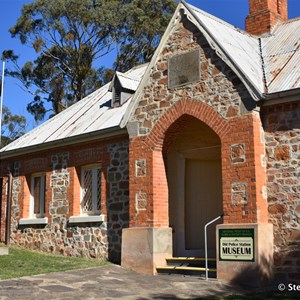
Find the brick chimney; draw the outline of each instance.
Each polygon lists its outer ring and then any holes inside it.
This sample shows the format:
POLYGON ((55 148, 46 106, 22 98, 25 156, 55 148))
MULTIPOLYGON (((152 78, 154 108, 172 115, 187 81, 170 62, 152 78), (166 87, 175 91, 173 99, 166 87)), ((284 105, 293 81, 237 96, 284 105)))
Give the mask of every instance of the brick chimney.
POLYGON ((246 19, 246 31, 250 33, 255 35, 259 35, 270 32, 273 26, 279 21, 285 21, 288 19, 288 15, 287 0, 249 0, 249 14, 246 19))

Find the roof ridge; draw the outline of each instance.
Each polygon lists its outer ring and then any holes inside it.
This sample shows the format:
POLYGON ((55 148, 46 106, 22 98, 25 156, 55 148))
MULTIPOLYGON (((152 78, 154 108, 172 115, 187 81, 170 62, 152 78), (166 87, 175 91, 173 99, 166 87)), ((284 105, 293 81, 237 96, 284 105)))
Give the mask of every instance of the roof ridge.
POLYGON ((117 75, 120 76, 133 80, 139 82, 140 80, 134 77, 122 72, 116 71, 117 75))
POLYGON ((284 26, 291 23, 295 22, 300 21, 300 16, 295 18, 294 18, 286 20, 287 21, 281 21, 283 20, 278 21, 273 27, 269 33, 269 35, 262 38, 269 38, 274 36, 278 30, 279 30, 284 26))
POLYGON ((145 62, 145 63, 140 64, 133 67, 125 72, 124 74, 126 74, 135 70, 140 69, 138 68, 143 68, 145 66, 149 64, 149 62, 145 62))
POLYGON ((297 17, 290 19, 287 20, 282 22, 284 24, 293 22, 298 21, 300 21, 300 16, 298 17, 297 17))
POLYGON ((256 39, 258 39, 258 37, 249 33, 246 31, 238 27, 233 25, 222 19, 209 13, 186 2, 187 5, 191 7, 191 9, 192 9, 204 15, 209 18, 214 20, 240 33, 256 39))

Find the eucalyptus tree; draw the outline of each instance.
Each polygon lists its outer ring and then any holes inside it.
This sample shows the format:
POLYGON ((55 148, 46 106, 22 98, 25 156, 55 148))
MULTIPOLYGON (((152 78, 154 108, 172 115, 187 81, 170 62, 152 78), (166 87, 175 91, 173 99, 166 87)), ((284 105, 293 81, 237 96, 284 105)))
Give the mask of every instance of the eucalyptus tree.
POLYGON ((26 132, 26 128, 27 124, 26 119, 24 116, 17 115, 12 113, 7 106, 3 106, 2 115, 1 137, 1 141, 0 148, 4 147, 5 146, 11 142, 15 140, 21 136, 26 132))
POLYGON ((7 56, 14 64, 14 68, 7 73, 19 79, 26 90, 32 94, 33 100, 27 105, 27 110, 38 120, 42 120, 49 110, 52 114, 56 114, 84 97, 110 80, 114 71, 104 66, 110 52, 114 68, 123 71, 137 64, 149 61, 170 18, 176 6, 176 2, 172 0, 126 0, 36 0, 23 6, 21 14, 16 23, 10 30, 11 35, 20 39, 21 43, 31 46, 35 50, 36 58, 32 61, 28 61, 22 66, 18 66, 18 57, 12 52, 7 51, 7 56), (46 105, 47 101, 52 105, 46 105))

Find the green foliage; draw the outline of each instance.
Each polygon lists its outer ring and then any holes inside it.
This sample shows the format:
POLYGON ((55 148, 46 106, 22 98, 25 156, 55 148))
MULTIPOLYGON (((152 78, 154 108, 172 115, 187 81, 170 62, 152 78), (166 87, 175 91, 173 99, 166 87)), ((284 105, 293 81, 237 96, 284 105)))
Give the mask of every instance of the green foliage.
POLYGON ((175 9, 177 3, 172 0, 154 0, 150 1, 140 0, 133 0, 131 1, 123 1, 123 21, 124 25, 121 36, 120 51, 115 64, 118 70, 125 71, 140 63, 149 62, 166 28, 175 9))
POLYGON ((47 254, 40 253, 27 250, 20 248, 9 248, 9 255, 0 256, 0 279, 17 278, 17 277, 28 276, 39 274, 77 269, 81 269, 91 267, 101 266, 107 264, 106 261, 69 257, 58 256, 47 254))
POLYGON ((0 148, 4 147, 5 146, 11 142, 15 140, 21 136, 26 132, 26 118, 23 116, 16 115, 12 114, 8 107, 4 106, 3 105, 2 114, 2 125, 1 132, 2 136, 1 140, 1 144, 0 148))
POLYGON ((19 79, 27 90, 33 95, 33 99, 26 109, 34 116, 36 120, 42 120, 47 112, 45 103, 50 102, 52 114, 56 114, 76 102, 102 85, 113 76, 111 70, 105 70, 101 65, 106 55, 112 51, 117 51, 117 56, 114 69, 124 71, 140 63, 148 62, 151 58, 162 34, 177 4, 174 0, 113 0, 109 1, 103 0, 35 0, 34 2, 23 5, 21 16, 10 30, 11 36, 19 38, 22 43, 29 45, 36 51, 37 57, 34 61, 26 62, 22 68, 18 66, 16 60, 17 56, 11 51, 7 58, 14 62, 15 69, 8 72, 8 74, 19 79))

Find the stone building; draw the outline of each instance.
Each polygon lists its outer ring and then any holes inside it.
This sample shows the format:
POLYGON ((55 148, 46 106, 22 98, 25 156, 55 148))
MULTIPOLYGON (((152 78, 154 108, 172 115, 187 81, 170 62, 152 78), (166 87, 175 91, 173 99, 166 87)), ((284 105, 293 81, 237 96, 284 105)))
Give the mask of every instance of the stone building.
POLYGON ((167 270, 166 258, 186 257, 191 261, 206 254, 216 259, 216 278, 248 280, 258 285, 273 278, 279 281, 296 282, 300 280, 300 96, 300 18, 287 20, 287 0, 250 0, 250 10, 246 22, 246 31, 239 30, 231 25, 184 2, 180 2, 149 65, 140 66, 124 74, 117 72, 112 82, 1 150, 1 173, 2 191, 0 240, 10 239, 10 243, 44 251, 68 255, 106 258, 138 271, 154 275, 159 265, 161 270, 167 270), (219 216, 223 216, 207 227, 207 243, 204 242, 204 226, 219 216))

